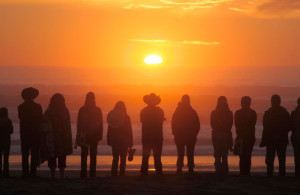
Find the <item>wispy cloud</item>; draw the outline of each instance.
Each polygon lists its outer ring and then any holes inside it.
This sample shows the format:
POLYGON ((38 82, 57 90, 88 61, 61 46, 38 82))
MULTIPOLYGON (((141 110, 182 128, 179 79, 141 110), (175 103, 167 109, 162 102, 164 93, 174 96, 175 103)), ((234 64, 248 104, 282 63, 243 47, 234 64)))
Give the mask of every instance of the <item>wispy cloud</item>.
POLYGON ((278 17, 285 16, 296 16, 300 17, 300 0, 267 0, 262 3, 258 5, 256 10, 258 14, 262 14, 261 15, 278 17))
POLYGON ((140 8, 151 9, 157 9, 170 8, 170 6, 162 5, 156 5, 140 4, 131 4, 123 6, 124 9, 136 9, 140 8))
POLYGON ((220 43, 221 42, 214 41, 210 42, 206 41, 178 41, 162 40, 156 40, 140 39, 129 39, 129 41, 136 42, 153 43, 163 43, 180 44, 185 44, 202 45, 219 45, 220 43))
POLYGON ((219 6, 224 3, 227 2, 231 2, 235 0, 152 0, 150 4, 150 1, 144 1, 137 3, 139 1, 133 1, 129 4, 122 7, 125 9, 136 9, 138 8, 155 9, 171 8, 175 9, 190 10, 207 8, 211 8, 219 6))

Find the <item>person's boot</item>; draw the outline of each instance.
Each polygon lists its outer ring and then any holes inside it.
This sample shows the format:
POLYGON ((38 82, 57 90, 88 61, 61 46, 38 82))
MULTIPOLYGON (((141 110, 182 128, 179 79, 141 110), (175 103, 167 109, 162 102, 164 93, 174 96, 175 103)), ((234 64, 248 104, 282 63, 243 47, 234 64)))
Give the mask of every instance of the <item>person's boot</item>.
POLYGON ((81 170, 80 177, 82 179, 86 179, 87 177, 87 171, 85 171, 81 170))
POLYGON ((54 169, 52 168, 51 167, 50 172, 51 178, 54 179, 55 177, 55 167, 54 169))
POLYGON ((0 169, 0 178, 2 178, 2 169, 0 169))
POLYGON ((183 168, 177 167, 177 172, 175 172, 179 175, 180 175, 184 172, 182 172, 182 169, 183 168))
POLYGON ((193 168, 189 168, 188 173, 189 175, 193 175, 194 173, 194 169, 193 168))
POLYGON ((268 177, 272 177, 273 175, 273 167, 269 166, 267 166, 267 175, 268 177))
POLYGON ((36 178, 36 169, 31 169, 30 172, 30 177, 32 178, 36 178))
POLYGON ((60 171, 60 178, 63 179, 64 177, 64 168, 61 168, 60 171))

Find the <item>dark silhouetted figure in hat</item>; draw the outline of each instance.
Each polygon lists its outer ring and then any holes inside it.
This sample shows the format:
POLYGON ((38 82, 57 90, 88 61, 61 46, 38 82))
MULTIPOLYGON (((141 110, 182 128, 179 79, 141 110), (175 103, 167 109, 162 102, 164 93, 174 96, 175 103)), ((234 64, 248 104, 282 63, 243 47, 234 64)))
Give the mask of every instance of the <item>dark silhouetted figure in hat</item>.
POLYGON ((291 114, 291 131, 292 129, 291 141, 293 146, 294 152, 295 171, 295 175, 296 177, 300 177, 300 98, 298 98, 297 102, 298 106, 297 107, 291 114))
POLYGON ((50 156, 48 160, 48 166, 50 169, 51 177, 54 178, 55 172, 56 167, 58 167, 60 171, 60 177, 63 178, 64 176, 64 171, 66 167, 66 156, 72 154, 73 150, 72 145, 72 136, 70 116, 68 108, 66 106, 64 96, 58 93, 52 96, 50 103, 44 115, 46 120, 51 124, 52 130, 53 140, 54 156, 50 156), (58 160, 58 165, 56 164, 58 160))
POLYGON ((81 171, 80 178, 87 178, 87 162, 88 150, 90 150, 90 177, 96 177, 96 162, 98 142, 102 140, 103 136, 103 125, 102 112, 100 108, 96 106, 95 96, 93 92, 89 92, 86 97, 85 106, 81 107, 78 114, 77 125, 77 132, 75 148, 80 145, 81 149, 81 171))
POLYGON ((233 145, 232 134, 231 129, 233 125, 233 114, 231 110, 229 108, 226 97, 222 96, 218 98, 218 101, 216 109, 211 113, 211 119, 210 121, 212 129, 212 140, 214 151, 215 162, 216 176, 219 177, 227 177, 228 175, 228 150, 232 150, 233 145))
POLYGON ((251 163, 251 157, 255 140, 255 126, 257 119, 257 115, 255 111, 250 108, 251 104, 251 98, 247 96, 245 96, 241 99, 241 103, 242 109, 236 111, 235 116, 235 122, 237 138, 236 138, 234 151, 240 158, 239 167, 240 165, 240 174, 243 175, 250 175, 251 163))
POLYGON ((193 173, 194 165, 194 150, 200 128, 200 123, 198 115, 196 111, 192 107, 190 103, 190 98, 188 95, 184 95, 178 105, 173 115, 172 120, 172 132, 174 136, 174 140, 177 148, 178 159, 177 160, 177 173, 180 174, 182 173, 182 168, 184 165, 184 152, 186 147, 187 154, 189 173, 193 173))
POLYGON ((141 111, 140 115, 140 119, 142 123, 142 148, 143 152, 141 171, 142 175, 148 175, 148 163, 151 151, 153 150, 154 161, 154 165, 156 170, 156 174, 162 174, 162 166, 161 157, 163 142, 163 122, 165 119, 163 110, 157 106, 161 101, 160 97, 153 93, 149 95, 145 95, 143 99, 147 106, 141 111))
POLYGON ((43 117, 43 113, 41 105, 34 102, 34 99, 39 95, 39 91, 37 89, 30 87, 32 88, 27 88, 22 91, 22 97, 24 101, 18 108, 18 114, 20 121, 21 148, 22 156, 22 177, 27 177, 29 174, 29 163, 28 161, 29 153, 31 153, 30 176, 35 178, 36 174, 36 170, 39 162, 39 149, 40 137, 39 133, 40 127, 43 117))
POLYGON ((107 144, 111 146, 112 148, 113 161, 112 162, 111 174, 112 176, 116 176, 118 171, 118 166, 119 160, 120 158, 120 175, 123 176, 125 175, 126 160, 127 154, 128 149, 132 147, 133 145, 133 140, 132 127, 130 118, 127 114, 126 109, 124 102, 120 101, 118 102, 117 102, 113 110, 108 114, 107 119, 108 125, 107 140, 107 144))
POLYGON ((9 119, 8 114, 8 109, 4 107, 0 108, 0 179, 1 177, 8 178, 9 176, 9 159, 11 140, 11 135, 13 132, 13 128, 12 121, 9 119), (3 157, 3 173, 2 170, 2 155, 3 157))
POLYGON ((261 142, 260 147, 266 147, 266 160, 265 160, 267 167, 267 176, 273 176, 274 165, 274 161, 276 152, 277 152, 279 163, 279 175, 284 177, 286 169, 285 165, 286 155, 286 151, 288 143, 288 134, 290 130, 290 116, 288 112, 285 108, 281 106, 281 99, 279 95, 273 95, 271 99, 271 104, 272 104, 271 108, 266 111, 263 118, 263 129, 262 138, 261 142))

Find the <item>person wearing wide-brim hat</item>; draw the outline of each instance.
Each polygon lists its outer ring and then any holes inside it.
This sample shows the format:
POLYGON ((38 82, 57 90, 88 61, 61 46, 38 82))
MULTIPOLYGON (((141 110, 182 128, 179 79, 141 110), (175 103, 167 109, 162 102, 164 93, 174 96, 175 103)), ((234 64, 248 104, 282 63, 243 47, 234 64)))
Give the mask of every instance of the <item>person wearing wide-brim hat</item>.
POLYGON ((156 93, 152 93, 144 96, 143 101, 148 105, 140 112, 140 119, 142 123, 142 138, 143 156, 141 170, 142 175, 148 175, 148 163, 151 150, 153 150, 154 162, 155 167, 156 171, 156 174, 162 174, 162 168, 161 157, 163 142, 163 122, 165 119, 163 110, 157 106, 161 101, 160 97, 155 94, 156 93))
POLYGON ((31 88, 26 88, 22 91, 21 95, 24 101, 18 108, 18 114, 20 121, 20 131, 21 141, 22 163, 22 177, 26 177, 29 176, 29 161, 28 163, 29 152, 31 152, 31 157, 30 174, 31 178, 36 176, 36 170, 38 165, 39 159, 39 141, 40 143, 39 133, 40 125, 42 121, 43 117, 43 113, 41 105, 34 102, 33 100, 39 95, 39 91, 37 89, 30 87, 31 88))

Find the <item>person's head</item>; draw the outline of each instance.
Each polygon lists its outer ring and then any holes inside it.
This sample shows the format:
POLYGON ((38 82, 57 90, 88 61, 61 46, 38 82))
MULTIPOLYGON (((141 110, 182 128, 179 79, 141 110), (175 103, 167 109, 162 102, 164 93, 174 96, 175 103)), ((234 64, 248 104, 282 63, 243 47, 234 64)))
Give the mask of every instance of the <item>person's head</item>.
POLYGON ((281 100, 280 96, 276 94, 277 95, 273 95, 271 98, 271 103, 272 107, 276 107, 280 106, 281 102, 281 100))
POLYGON ((62 94, 58 93, 57 93, 53 95, 50 100, 49 109, 55 109, 64 108, 66 107, 65 102, 64 96, 62 94))
POLYGON ((181 99, 181 103, 184 105, 190 105, 190 97, 186 94, 184 95, 183 95, 181 99))
POLYGON ((8 109, 4 107, 3 107, 1 108, 0 109, 0 117, 3 118, 8 118, 8 109))
POLYGON ((218 99, 217 105, 216 109, 219 110, 229 110, 228 101, 227 103, 227 98, 224 96, 220 96, 218 99))
POLYGON ((118 101, 115 106, 114 109, 115 110, 119 110, 125 113, 127 112, 126 109, 125 103, 122 101, 118 101))
POLYGON ((156 93, 152 93, 148 95, 146 95, 143 97, 143 101, 148 105, 150 106, 154 106, 158 105, 161 101, 160 97, 155 94, 156 93))
POLYGON ((93 92, 88 92, 86 96, 85 105, 86 106, 96 106, 95 95, 93 92))
POLYGON ((243 98, 242 96, 241 103, 242 108, 246 108, 246 109, 250 108, 251 104, 251 98, 248 96, 244 96, 243 98))
POLYGON ((22 98, 26 101, 32 101, 39 95, 39 91, 37 89, 30 87, 31 88, 27 88, 23 89, 21 94, 22 98))

